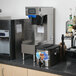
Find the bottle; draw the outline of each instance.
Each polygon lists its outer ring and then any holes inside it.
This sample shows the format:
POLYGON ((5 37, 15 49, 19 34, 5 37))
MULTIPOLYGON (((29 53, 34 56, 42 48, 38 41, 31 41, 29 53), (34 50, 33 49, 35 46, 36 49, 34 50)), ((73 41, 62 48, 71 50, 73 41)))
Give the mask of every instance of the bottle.
POLYGON ((73 26, 75 30, 76 24, 76 7, 75 10, 73 20, 73 26))
POLYGON ((75 27, 76 21, 76 16, 74 14, 73 20, 73 24, 75 27))
POLYGON ((72 9, 70 7, 70 11, 69 20, 67 23, 67 31, 68 33, 72 33, 73 25, 72 14, 72 9))

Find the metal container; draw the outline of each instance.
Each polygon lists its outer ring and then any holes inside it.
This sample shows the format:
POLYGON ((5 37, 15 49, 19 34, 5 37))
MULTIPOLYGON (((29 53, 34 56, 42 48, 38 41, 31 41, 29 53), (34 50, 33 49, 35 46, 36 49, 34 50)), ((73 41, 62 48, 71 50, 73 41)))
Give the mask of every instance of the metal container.
POLYGON ((37 47, 37 50, 36 50, 36 59, 37 59, 37 64, 40 65, 40 59, 42 61, 42 66, 45 66, 46 67, 55 65, 58 61, 59 60, 59 55, 61 55, 59 54, 59 46, 56 45, 51 45, 49 44, 48 46, 47 45, 43 45, 43 46, 42 45, 37 47), (45 46, 44 48, 43 46, 45 46), (50 45, 50 46, 49 46, 50 45))

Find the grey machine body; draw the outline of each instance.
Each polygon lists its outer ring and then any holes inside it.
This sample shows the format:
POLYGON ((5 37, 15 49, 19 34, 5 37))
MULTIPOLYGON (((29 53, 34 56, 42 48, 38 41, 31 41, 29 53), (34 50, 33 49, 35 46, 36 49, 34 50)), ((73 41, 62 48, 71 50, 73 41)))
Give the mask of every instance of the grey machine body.
POLYGON ((27 7, 25 8, 26 12, 26 16, 30 15, 31 17, 29 17, 26 21, 25 24, 24 36, 25 36, 21 46, 22 50, 23 58, 24 61, 24 54, 32 54, 33 56, 33 61, 35 61, 35 46, 41 44, 54 44, 55 42, 55 38, 54 40, 55 36, 55 9, 52 7, 27 7), (33 15, 37 17, 35 18, 32 17, 33 15))

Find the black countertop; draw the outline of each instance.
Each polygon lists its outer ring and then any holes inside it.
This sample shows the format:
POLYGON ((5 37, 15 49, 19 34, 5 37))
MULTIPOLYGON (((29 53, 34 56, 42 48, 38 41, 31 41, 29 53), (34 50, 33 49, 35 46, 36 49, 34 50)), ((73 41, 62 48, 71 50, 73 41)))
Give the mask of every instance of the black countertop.
POLYGON ((24 64, 21 58, 13 60, 6 60, 0 59, 0 63, 5 64, 16 66, 22 67, 25 68, 32 69, 45 72, 57 74, 64 76, 76 76, 76 59, 70 58, 69 57, 66 61, 62 62, 59 63, 53 66, 47 67, 42 67, 40 68, 39 66, 35 65, 35 64, 32 59, 33 58, 28 57, 30 58, 25 58, 25 60, 24 64))

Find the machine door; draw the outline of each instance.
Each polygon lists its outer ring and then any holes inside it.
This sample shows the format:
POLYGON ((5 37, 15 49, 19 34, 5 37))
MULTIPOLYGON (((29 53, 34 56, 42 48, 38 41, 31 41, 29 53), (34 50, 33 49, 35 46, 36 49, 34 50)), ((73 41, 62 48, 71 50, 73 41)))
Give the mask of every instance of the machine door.
POLYGON ((10 54, 9 43, 9 38, 0 38, 0 54, 10 54))

